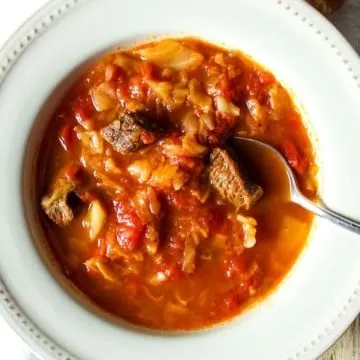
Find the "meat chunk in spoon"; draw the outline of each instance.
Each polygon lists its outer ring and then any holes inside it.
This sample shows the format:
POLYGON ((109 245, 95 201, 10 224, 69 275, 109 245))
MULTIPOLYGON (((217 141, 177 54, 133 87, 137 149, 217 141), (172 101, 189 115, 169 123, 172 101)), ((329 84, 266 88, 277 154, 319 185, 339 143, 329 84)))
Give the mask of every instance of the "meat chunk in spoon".
POLYGON ((242 209, 248 210, 260 199, 263 194, 263 191, 261 187, 250 180, 244 170, 241 164, 235 161, 227 150, 218 148, 215 148, 212 152, 210 157, 209 178, 211 183, 223 199, 224 199, 234 205, 237 210, 242 209))
POLYGON ((118 152, 122 154, 132 153, 142 147, 155 141, 161 129, 153 122, 144 115, 139 113, 125 113, 125 114, 101 130, 102 137, 118 152))

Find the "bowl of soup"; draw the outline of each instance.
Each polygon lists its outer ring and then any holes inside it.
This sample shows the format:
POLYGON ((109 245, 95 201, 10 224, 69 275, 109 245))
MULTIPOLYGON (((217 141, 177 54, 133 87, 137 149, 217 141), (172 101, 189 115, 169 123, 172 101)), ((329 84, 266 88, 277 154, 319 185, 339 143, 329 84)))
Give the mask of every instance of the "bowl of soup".
POLYGON ((44 184, 38 193, 44 227, 48 230, 49 240, 64 271, 80 289, 104 309, 131 322, 152 328, 186 330, 203 328, 230 319, 274 289, 288 273, 306 243, 312 224, 312 215, 285 200, 288 187, 283 174, 274 161, 267 161, 266 168, 272 172, 271 176, 259 177, 257 184, 248 174, 252 169, 247 169, 241 162, 242 153, 231 147, 232 138, 239 135, 262 140, 280 149, 296 173, 303 189, 311 197, 316 197, 317 188, 316 177, 317 167, 312 143, 301 115, 288 93, 271 73, 238 51, 219 47, 195 38, 168 38, 131 48, 118 50, 101 58, 68 91, 51 119, 40 151, 38 184, 44 184), (293 239, 290 248, 288 237, 293 239))

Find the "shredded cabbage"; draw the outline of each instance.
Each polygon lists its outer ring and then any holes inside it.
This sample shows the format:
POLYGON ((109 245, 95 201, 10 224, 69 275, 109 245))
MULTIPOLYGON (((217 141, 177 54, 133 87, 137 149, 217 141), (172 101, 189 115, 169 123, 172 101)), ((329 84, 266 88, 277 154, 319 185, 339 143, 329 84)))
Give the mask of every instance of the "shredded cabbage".
POLYGON ((115 107, 117 104, 117 100, 116 91, 114 87, 109 83, 108 82, 104 82, 97 86, 93 87, 90 91, 90 95, 94 106, 96 110, 100 112, 103 111, 108 110, 115 107))
POLYGON ((109 158, 104 161, 104 165, 105 171, 114 174, 122 174, 122 170, 116 166, 116 165, 113 159, 111 158, 109 158))
POLYGON ((86 267, 90 270, 92 270, 99 271, 104 278, 109 281, 113 282, 117 282, 120 280, 119 279, 116 274, 109 266, 104 258, 100 257, 93 257, 84 263, 86 267))
POLYGON ((194 51, 186 47, 180 43, 174 40, 167 39, 158 42, 154 46, 136 50, 133 53, 140 56, 144 60, 150 61, 161 67, 165 67, 177 70, 189 70, 197 68, 203 61, 203 57, 201 54, 194 51))
POLYGON ((245 248, 251 248, 255 246, 256 242, 256 230, 257 222, 254 218, 250 217, 246 217, 239 214, 235 217, 242 225, 244 233, 244 240, 243 244, 245 248))
POLYGON ((218 97, 215 97, 215 102, 217 110, 221 113, 227 114, 235 116, 239 116, 240 114, 240 109, 231 102, 227 101, 224 97, 220 96, 216 96, 218 97))
POLYGON ((141 184, 146 182, 152 186, 160 188, 173 187, 175 191, 179 191, 188 179, 184 172, 176 165, 165 163, 160 164, 153 168, 149 161, 143 160, 139 160, 129 165, 128 169, 129 173, 137 179, 141 184))
POLYGON ((152 225, 148 225, 146 229, 145 236, 145 244, 146 250, 149 255, 153 256, 157 253, 159 244, 159 236, 157 230, 152 225))
POLYGON ((215 128, 215 124, 214 117, 213 113, 205 113, 200 116, 200 121, 206 126, 208 130, 213 131, 215 128))
POLYGON ((186 238, 183 256, 183 260, 182 269, 183 271, 189 274, 194 272, 195 270, 196 249, 196 245, 192 238, 188 238, 187 240, 186 238))
POLYGON ((122 68, 128 75, 138 72, 139 68, 139 61, 123 53, 116 53, 115 56, 114 60, 114 64, 122 68))
POLYGON ((251 116, 259 124, 263 122, 265 117, 265 112, 263 108, 260 104, 258 100, 254 99, 248 99, 246 103, 251 116))
POLYGON ((130 174, 131 175, 135 177, 140 183, 144 183, 150 178, 152 170, 152 167, 149 161, 145 160, 137 160, 128 166, 128 170, 130 174))
POLYGON ((192 79, 189 84, 189 97, 190 101, 204 112, 207 113, 211 111, 212 109, 212 99, 210 96, 206 95, 202 88, 200 84, 196 79, 192 79))
POLYGON ((106 213, 99 200, 95 200, 90 203, 87 216, 85 217, 84 222, 85 227, 88 228, 89 232, 90 239, 93 240, 98 236, 105 222, 106 218, 106 213))
POLYGON ((104 151, 104 142, 102 138, 97 131, 86 131, 84 132, 80 132, 77 134, 79 139, 81 140, 82 144, 92 152, 96 154, 102 154, 104 151))
POLYGON ((163 147, 164 153, 170 157, 175 156, 203 157, 207 153, 208 149, 204 146, 198 143, 196 138, 194 135, 186 134, 181 139, 181 144, 176 144, 164 142, 163 147))
POLYGON ((172 109, 176 109, 184 103, 188 95, 188 89, 178 85, 173 86, 170 82, 163 82, 165 81, 160 82, 149 80, 148 79, 147 83, 152 91, 158 98, 172 109))
POLYGON ((181 126, 184 133, 190 135, 194 135, 198 134, 199 128, 199 121, 192 111, 187 111, 186 113, 181 120, 181 126))

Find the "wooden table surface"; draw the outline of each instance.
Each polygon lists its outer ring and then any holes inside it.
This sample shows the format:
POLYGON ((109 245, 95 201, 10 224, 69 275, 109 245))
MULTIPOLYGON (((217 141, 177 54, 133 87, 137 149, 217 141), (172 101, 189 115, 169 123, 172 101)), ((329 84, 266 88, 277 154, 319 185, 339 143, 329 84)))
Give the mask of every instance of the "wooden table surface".
MULTIPOLYGON (((357 50, 360 55, 360 0, 347 0, 346 4, 342 10, 332 16, 331 20, 352 44, 357 50)), ((317 360, 360 360, 360 315, 357 319, 335 345, 317 360)))
POLYGON ((339 339, 337 343, 322 356, 318 360, 360 360, 360 315, 357 319, 341 338, 339 339))

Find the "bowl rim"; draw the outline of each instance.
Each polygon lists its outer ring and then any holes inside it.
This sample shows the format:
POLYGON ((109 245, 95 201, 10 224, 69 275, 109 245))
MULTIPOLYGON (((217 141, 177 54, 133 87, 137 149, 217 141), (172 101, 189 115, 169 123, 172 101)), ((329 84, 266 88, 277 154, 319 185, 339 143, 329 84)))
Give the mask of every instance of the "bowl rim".
MULTIPOLYGON (((32 43, 55 22, 89 0, 51 0, 44 5, 32 16, 24 22, 0 49, 0 89, 8 74, 21 56, 32 43)), ((76 358, 52 340, 38 329, 35 322, 17 306, 16 302, 6 288, 0 275, 0 311, 6 320, 22 339, 26 343, 39 355, 47 359, 54 359, 56 354, 62 354, 56 358, 68 360, 76 358)), ((298 3, 297 0, 273 0, 276 5, 280 6, 291 16, 301 17, 301 9, 306 9, 311 14, 311 18, 304 17, 301 22, 308 27, 313 28, 314 35, 321 36, 334 50, 337 56, 341 58, 351 77, 360 89, 360 74, 354 72, 355 62, 360 64, 358 55, 345 38, 341 35, 339 31, 320 14, 305 2, 298 3), (325 31, 319 30, 325 28, 325 31)), ((319 352, 327 348, 339 337, 346 327, 350 324, 360 311, 360 278, 358 284, 349 300, 349 304, 345 305, 337 316, 335 321, 332 321, 322 334, 303 347, 302 351, 294 354, 294 358, 299 358, 310 351, 319 352)))

